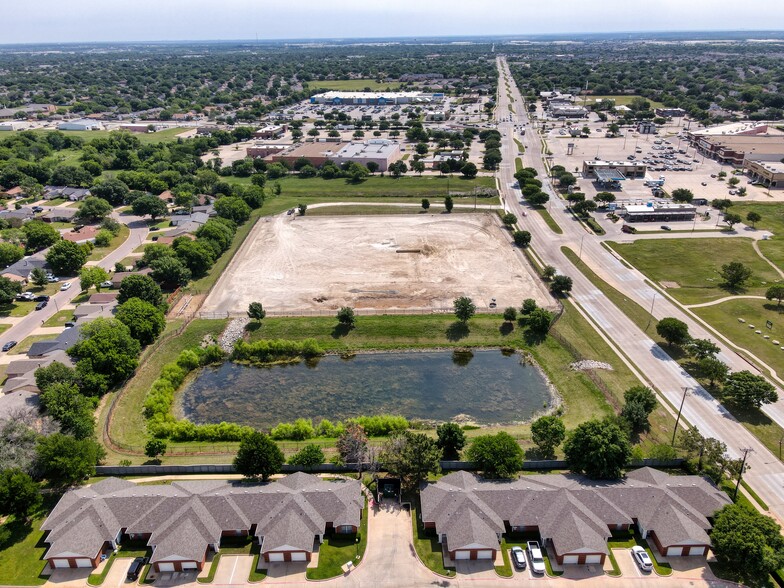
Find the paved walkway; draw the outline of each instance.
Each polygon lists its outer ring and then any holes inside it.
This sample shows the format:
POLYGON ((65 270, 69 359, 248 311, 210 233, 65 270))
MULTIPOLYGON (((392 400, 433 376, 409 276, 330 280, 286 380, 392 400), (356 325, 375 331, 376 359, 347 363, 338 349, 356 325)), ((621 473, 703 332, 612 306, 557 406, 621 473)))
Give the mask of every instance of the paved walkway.
POLYGON ((749 295, 739 295, 735 296, 729 296, 725 297, 715 300, 703 303, 687 305, 684 305, 684 307, 689 309, 698 308, 716 305, 725 302, 733 300, 742 299, 753 299, 766 300, 765 296, 749 295))

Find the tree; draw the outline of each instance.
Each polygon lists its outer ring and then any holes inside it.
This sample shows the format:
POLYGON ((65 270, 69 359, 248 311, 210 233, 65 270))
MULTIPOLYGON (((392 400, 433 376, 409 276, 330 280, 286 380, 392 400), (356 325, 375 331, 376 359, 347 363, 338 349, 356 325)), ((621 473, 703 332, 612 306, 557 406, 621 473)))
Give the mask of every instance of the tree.
POLYGON ((773 285, 768 288, 765 295, 766 299, 771 300, 777 300, 777 306, 781 307, 782 300, 784 300, 784 283, 779 283, 773 285))
POLYGON ((760 408, 764 404, 776 402, 778 398, 776 390, 764 377, 753 374, 747 370, 733 373, 727 376, 723 389, 723 394, 734 399, 739 405, 750 407, 760 408))
POLYGON ((388 170, 391 175, 395 178, 399 178, 403 174, 407 173, 408 167, 405 162, 401 160, 393 163, 389 165, 388 170))
POLYGON ((478 436, 473 439, 466 452, 466 457, 487 477, 510 478, 522 469, 523 450, 514 438, 507 433, 502 431, 494 435, 486 435, 478 436))
POLYGON ((504 321, 509 322, 514 322, 517 317, 517 309, 514 307, 508 307, 504 310, 503 315, 504 321))
POLYGON ((67 351, 76 364, 76 372, 79 378, 83 392, 92 395, 100 395, 106 392, 109 388, 122 382, 131 375, 138 365, 137 359, 140 349, 139 341, 132 337, 128 326, 116 319, 98 318, 84 325, 81 330, 79 342, 67 351))
POLYGON ((726 379, 729 373, 729 367, 722 361, 712 356, 707 356, 698 360, 698 369, 703 378, 707 378, 711 387, 712 387, 717 383, 723 383, 726 379))
POLYGON ((532 439, 543 458, 548 459, 554 458, 555 450, 563 441, 566 435, 566 429, 562 420, 556 416, 552 415, 546 415, 539 418, 532 423, 531 428, 532 439))
POLYGON ((113 235, 109 230, 101 229, 96 235, 94 242, 95 247, 108 247, 111 243, 113 235))
POLYGON ((263 308, 262 303, 258 302, 253 302, 249 304, 247 313, 248 317, 259 322, 265 318, 266 312, 263 308))
POLYGON ((379 169, 379 164, 373 161, 369 161, 366 165, 366 166, 368 170, 371 175, 378 171, 379 169))
POLYGON ((650 414, 656 408, 657 400, 654 392, 649 387, 638 385, 627 389, 624 393, 624 399, 626 403, 633 402, 637 402, 641 404, 645 410, 646 414, 650 414))
POLYGON ((7 304, 13 302, 17 295, 21 293, 22 289, 22 284, 0 275, 0 303, 7 304))
POLYGON ((79 440, 71 436, 60 433, 56 433, 51 435, 39 438, 37 445, 37 462, 44 478, 57 485, 68 486, 81 482, 94 474, 96 465, 105 457, 105 451, 92 437, 79 440))
POLYGON ((575 184, 576 184, 577 180, 574 175, 568 172, 565 172, 556 177, 558 178, 559 186, 565 189, 575 184))
POLYGON ((47 366, 38 368, 34 373, 36 385, 42 392, 46 392, 49 387, 55 384, 67 384, 78 385, 78 380, 74 369, 69 367, 64 364, 57 361, 54 361, 47 366))
POLYGON ((715 516, 711 537, 712 548, 719 562, 725 565, 727 569, 731 569, 750 585, 760 585, 767 584, 769 576, 784 565, 784 538, 781 534, 780 526, 771 518, 760 513, 748 506, 739 503, 724 506, 715 516))
POLYGON ((61 432, 73 435, 77 439, 92 437, 94 433, 95 421, 93 414, 95 407, 92 401, 80 393, 76 383, 70 380, 50 383, 43 389, 39 397, 43 409, 60 424, 61 432))
POLYGON ((457 318, 460 322, 465 323, 476 313, 476 307, 472 300, 468 297, 462 296, 454 300, 453 303, 454 312, 457 318))
POLYGON ((752 277, 752 270, 740 262, 734 261, 726 264, 723 264, 721 269, 720 274, 724 280, 724 285, 729 289, 736 289, 742 287, 745 282, 752 277))
POLYGON ((501 162, 503 158, 499 149, 489 149, 485 151, 483 158, 483 167, 488 170, 496 170, 501 162))
POLYGON ((113 206, 119 206, 124 203, 130 191, 128 185, 118 179, 108 179, 91 187, 89 192, 94 196, 106 200, 113 206))
POLYGON ((543 279, 548 281, 552 280, 555 276, 557 272, 556 268, 551 265, 545 265, 542 270, 542 275, 543 279))
POLYGON ((648 419, 651 412, 655 409, 657 403, 654 392, 645 386, 635 386, 625 391, 624 396, 625 403, 621 411, 621 417, 627 421, 634 431, 638 431, 647 430, 649 423, 648 419))
POLYGON ((707 339, 691 339, 686 346, 688 352, 698 360, 701 360, 707 357, 713 357, 720 352, 720 348, 712 341, 707 339))
POLYGON ((204 276, 214 262, 215 258, 215 251, 207 244, 198 240, 194 241, 185 237, 181 237, 174 240, 173 247, 178 258, 182 263, 191 273, 193 277, 199 277, 204 276))
POLYGON ((148 440, 145 446, 145 455, 151 459, 155 459, 159 461, 159 457, 165 455, 167 448, 167 444, 165 440, 153 438, 153 439, 148 440))
POLYGON ((136 298, 155 306, 161 306, 163 296, 160 288, 150 276, 141 274, 134 274, 125 277, 121 282, 117 298, 118 304, 122 304, 132 298, 136 298))
POLYGON ((354 328, 356 317, 353 308, 345 306, 339 309, 336 316, 337 319, 340 324, 350 328, 354 328))
POLYGON ((243 438, 240 442, 238 451, 233 463, 237 472, 247 478, 261 478, 264 482, 272 475, 280 472, 285 460, 282 452, 276 443, 264 433, 254 431, 243 438))
POLYGON ((733 204, 732 200, 728 199, 715 199, 711 201, 711 206, 716 209, 720 211, 726 210, 730 208, 733 204))
POLYGON ((537 308, 537 304, 535 300, 531 298, 528 298, 523 301, 521 308, 521 315, 529 315, 534 312, 537 308))
POLYGON ((12 515, 20 522, 25 522, 30 514, 41 506, 42 498, 38 484, 26 473, 18 468, 10 468, 0 472, 0 515, 12 515))
POLYGON ((300 216, 304 216, 306 213, 308 207, 307 204, 301 203, 297 205, 297 208, 300 216))
POLYGON ((344 463, 349 464, 362 464, 366 456, 368 439, 363 426, 353 422, 349 422, 345 427, 345 429, 338 438, 336 443, 336 447, 344 463))
POLYGON ((428 210, 430 206, 430 202, 429 199, 425 198, 424 197, 421 201, 421 205, 424 210, 426 211, 428 210))
POLYGON ((247 221, 251 214, 251 210, 247 203, 241 198, 233 196, 225 196, 216 200, 214 204, 214 208, 217 215, 222 218, 230 219, 239 225, 247 221))
POLYGON ((575 214, 581 217, 587 217, 589 213, 594 212, 597 208, 597 204, 592 200, 587 200, 578 202, 572 206, 572 210, 573 210, 575 214))
POLYGON ((43 268, 36 267, 32 271, 30 275, 30 279, 32 283, 36 286, 40 288, 46 287, 49 283, 47 273, 43 268))
POLYGON ((631 458, 631 447, 627 436, 613 420, 609 419, 599 420, 594 419, 582 423, 568 435, 564 448, 565 456, 571 470, 578 473, 583 473, 593 479, 617 479, 621 477, 622 469, 631 458))
POLYGON ((475 178, 478 172, 477 168, 475 164, 471 162, 466 162, 460 169, 462 175, 467 178, 471 179, 475 178))
POLYGON ((526 197, 526 198, 530 204, 538 207, 545 205, 549 200, 549 196, 546 192, 538 191, 531 195, 526 197))
POLYGON ((503 223, 506 227, 511 227, 517 223, 517 216, 512 213, 507 213, 502 215, 501 219, 503 223))
POLYGON ((553 279, 551 283, 550 289, 553 294, 557 296, 562 296, 570 292, 573 286, 572 278, 564 275, 556 275, 553 279))
POLYGON ((437 436, 437 446, 441 449, 445 460, 453 460, 458 459, 460 451, 465 447, 466 441, 466 437, 464 432, 458 423, 443 423, 438 425, 436 430, 437 436))
POLYGON ((26 250, 30 253, 44 249, 51 246, 61 239, 60 233, 53 227, 50 224, 34 220, 23 225, 22 228, 26 238, 26 250))
POLYGON ((446 195, 444 199, 444 206, 447 213, 451 213, 452 210, 454 206, 454 202, 452 197, 450 195, 446 195))
POLYGON ((180 260, 174 257, 164 257, 153 261, 148 265, 151 269, 150 277, 164 287, 171 289, 184 286, 191 280, 191 272, 180 260))
POLYGON ((515 231, 512 235, 512 239, 514 239, 514 243, 519 247, 528 247, 531 242, 531 234, 527 231, 515 231))
POLYGON ((691 203, 694 197, 693 191, 685 188, 678 188, 673 190, 671 194, 673 201, 687 203, 691 203))
POLYGON ((553 314, 543 308, 537 308, 529 314, 526 320, 526 325, 532 334, 544 337, 548 332, 553 319, 553 314))
POLYGON ((656 330, 659 336, 663 338, 670 346, 677 346, 686 344, 690 340, 687 324, 673 317, 665 317, 657 323, 656 330))
POLYGON ((109 276, 106 270, 98 266, 91 266, 83 268, 82 269, 79 274, 80 285, 81 291, 87 291, 91 286, 96 286, 99 291, 102 283, 108 280, 109 276))
POLYGON ((596 194, 594 198, 595 201, 600 203, 604 205, 614 202, 616 199, 615 195, 609 192, 604 191, 596 194))
POLYGON ((288 461, 289 464, 307 468, 311 468, 319 465, 325 462, 325 457, 321 448, 315 444, 307 444, 299 451, 291 457, 288 461))
POLYGON ((762 218, 760 214, 754 211, 751 211, 747 214, 746 219, 752 226, 752 228, 755 228, 756 223, 760 221, 762 218))
POLYGON ((82 246, 70 241, 62 240, 55 243, 49 250, 46 255, 46 260, 52 271, 58 274, 67 275, 75 274, 80 270, 87 260, 87 254, 82 246))
MULTIPOLYGON (((131 206, 133 214, 140 216, 150 216, 153 221, 158 217, 164 216, 168 214, 168 208, 165 202, 156 196, 150 195, 145 195, 135 199, 131 206)), ((191 203, 193 199, 191 195, 191 203)))
POLYGON ((87 222, 96 222, 106 217, 112 212, 113 208, 111 204, 106 199, 95 197, 88 197, 80 203, 76 215, 79 220, 87 222))
POLYGON ((724 215, 724 221, 730 229, 736 224, 741 222, 741 218, 739 214, 732 213, 726 212, 724 215))
POLYGON ((728 185, 732 186, 732 187, 736 186, 740 183, 740 179, 736 177, 733 177, 728 180, 728 185))
POLYGON ((0 245, 0 268, 6 268, 24 257, 24 249, 11 243, 3 242, 0 245))
POLYGON ((129 328, 131 336, 142 345, 150 345, 165 328, 166 321, 163 313, 160 308, 138 298, 130 298, 118 307, 116 314, 117 320, 123 323, 129 328))
POLYGON ((407 491, 418 489, 420 483, 431 474, 437 474, 441 472, 440 461, 442 453, 435 440, 422 433, 414 433, 407 431, 391 434, 383 445, 380 456, 384 468, 391 474, 401 479, 402 488, 407 491))

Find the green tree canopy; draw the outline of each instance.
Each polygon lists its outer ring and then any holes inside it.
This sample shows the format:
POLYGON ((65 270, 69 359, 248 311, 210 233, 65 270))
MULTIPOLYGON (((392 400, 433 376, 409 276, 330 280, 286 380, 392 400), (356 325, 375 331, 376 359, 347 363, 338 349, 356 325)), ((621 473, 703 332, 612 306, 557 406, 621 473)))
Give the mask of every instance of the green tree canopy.
POLYGON ((688 331, 688 325, 682 321, 672 317, 667 317, 662 319, 657 323, 656 328, 657 333, 671 346, 686 344, 690 339, 688 331))
POLYGON ((555 449, 564 441, 566 434, 566 429, 562 420, 556 416, 552 415, 548 415, 537 418, 532 424, 531 429, 532 439, 544 459, 552 459, 555 454, 555 449))
POLYGON ((120 305, 133 298, 137 298, 156 306, 161 306, 163 299, 161 289, 150 276, 141 274, 128 275, 121 281, 117 299, 120 305))
POLYGON ((404 490, 416 490, 421 482, 431 474, 437 474, 441 472, 440 461, 442 453, 435 440, 423 434, 404 431, 392 434, 384 443, 380 456, 380 460, 387 471, 392 475, 400 478, 404 490))
POLYGON ((18 468, 9 468, 0 472, 0 515, 14 515, 18 521, 25 521, 31 512, 35 511, 42 504, 42 498, 38 484, 26 473, 18 468))
POLYGON ((25 251, 24 249, 12 243, 4 242, 0 242, 0 268, 5 268, 18 261, 24 257, 25 251))
POLYGON ((46 255, 46 261, 55 274, 70 275, 76 274, 80 270, 87 260, 87 254, 84 248, 74 242, 63 240, 59 240, 49 250, 46 255))
POLYGON ((443 458, 447 460, 454 460, 458 458, 461 450, 465 447, 466 441, 465 433, 457 423, 443 423, 438 425, 436 430, 438 447, 442 450, 443 458))
POLYGON ((507 433, 502 431, 494 435, 483 435, 474 438, 466 451, 466 458, 472 462, 483 472, 486 477, 511 478, 522 469, 523 450, 514 438, 507 433))
POLYGON ((745 282, 752 277, 752 270, 740 262, 734 261, 723 265, 720 274, 724 280, 724 285, 730 289, 736 289, 742 287, 745 282))
POLYGON ((242 439, 236 456, 233 462, 237 472, 248 478, 260 478, 265 481, 272 475, 280 472, 284 461, 284 455, 275 442, 269 437, 263 433, 255 431, 242 439))
POLYGON ((160 308, 138 298, 130 298, 119 306, 116 313, 116 319, 124 324, 129 328, 131 336, 142 345, 150 345, 165 328, 165 317, 160 308))
POLYGON ((95 406, 90 399, 81 394, 77 385, 68 381, 50 383, 39 395, 41 405, 47 412, 51 416, 60 423, 61 431, 74 436, 77 439, 91 438, 94 434, 95 422, 94 414, 95 406))
POLYGON ((87 222, 95 222, 104 218, 112 212, 113 208, 111 204, 106 199, 95 197, 88 197, 79 204, 77 215, 78 219, 87 222))
POLYGON ((87 291, 90 287, 95 286, 100 290, 101 284, 108 280, 109 276, 106 270, 98 266, 83 267, 79 273, 80 289, 83 291, 87 291))
POLYGON ((778 283, 773 285, 768 288, 765 295, 766 299, 771 300, 776 300, 778 306, 781 306, 782 300, 784 300, 784 283, 778 283))
POLYGON ((458 320, 464 323, 468 321, 476 313, 476 307, 471 298, 462 295, 453 301, 454 312, 458 320))
POLYGON ((57 485, 68 486, 82 482, 94 474, 96 465, 105 457, 105 451, 92 437, 79 440, 71 436, 58 433, 39 438, 37 445, 37 461, 44 478, 57 485))
POLYGON ((150 277, 164 287, 171 289, 184 286, 190 281, 192 275, 190 270, 178 259, 174 257, 162 257, 151 262, 149 266, 151 269, 150 277))
POLYGON ((0 303, 6 304, 12 302, 15 298, 22 290, 22 285, 20 282, 14 281, 4 276, 0 276, 0 303))
POLYGON ((232 196, 226 196, 216 200, 214 204, 215 210, 219 217, 226 218, 231 220, 238 224, 242 224, 250 218, 251 211, 250 207, 240 198, 232 196))
POLYGON ((778 396, 774 387, 763 377, 752 373, 747 370, 733 373, 727 376, 723 389, 723 394, 734 399, 740 405, 759 408, 764 404, 772 403, 778 401, 778 396))
POLYGON ((568 435, 564 447, 564 452, 571 470, 578 473, 583 473, 592 479, 617 479, 621 477, 623 468, 631 458, 631 447, 627 436, 613 420, 609 419, 599 420, 594 419, 582 423, 568 435))
POLYGON ((263 308, 262 303, 258 302, 253 302, 249 304, 247 313, 248 317, 259 322, 265 318, 266 312, 263 308))
POLYGON ((166 216, 168 213, 168 206, 159 197, 147 194, 134 200, 131 207, 133 214, 140 216, 149 216, 154 220, 159 217, 166 216))
POLYGON ((315 467, 325 462, 325 456, 321 448, 317 445, 312 443, 306 445, 288 460, 288 464, 309 468, 315 467))

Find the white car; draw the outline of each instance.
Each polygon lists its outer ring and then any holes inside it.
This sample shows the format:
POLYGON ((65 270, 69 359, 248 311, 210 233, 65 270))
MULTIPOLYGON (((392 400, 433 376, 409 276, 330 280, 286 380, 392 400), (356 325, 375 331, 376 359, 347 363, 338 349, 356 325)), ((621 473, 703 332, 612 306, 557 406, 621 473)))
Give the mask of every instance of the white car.
POLYGON ((638 566, 642 571, 651 571, 653 567, 652 561, 644 548, 638 545, 636 545, 631 548, 633 558, 638 566))
POLYGON ((110 281, 105 281, 100 284, 101 289, 102 288, 111 288, 112 286, 112 282, 110 281))
POLYGON ((537 541, 529 541, 527 544, 527 550, 531 565, 531 569, 534 573, 541 574, 545 574, 545 564, 541 549, 537 541))
POLYGON ((65 282, 60 286, 60 290, 63 291, 69 290, 72 284, 70 283, 72 282, 65 282))
POLYGON ((47 278, 48 282, 52 283, 59 282, 59 278, 52 275, 47 275, 47 278))

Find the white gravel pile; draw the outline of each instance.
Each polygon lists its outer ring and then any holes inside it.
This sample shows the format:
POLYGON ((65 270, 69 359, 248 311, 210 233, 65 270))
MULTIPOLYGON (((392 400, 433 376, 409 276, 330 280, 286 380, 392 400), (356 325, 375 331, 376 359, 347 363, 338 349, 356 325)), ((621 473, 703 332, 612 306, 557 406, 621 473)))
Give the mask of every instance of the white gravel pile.
POLYGON ((236 318, 230 322, 220 337, 219 344, 222 349, 227 352, 231 352, 236 341, 242 338, 246 326, 250 319, 246 318, 236 318))
POLYGON ((570 364, 570 368, 575 371, 592 370, 601 369, 606 370, 613 371, 613 367, 609 364, 593 360, 583 360, 570 364))

